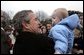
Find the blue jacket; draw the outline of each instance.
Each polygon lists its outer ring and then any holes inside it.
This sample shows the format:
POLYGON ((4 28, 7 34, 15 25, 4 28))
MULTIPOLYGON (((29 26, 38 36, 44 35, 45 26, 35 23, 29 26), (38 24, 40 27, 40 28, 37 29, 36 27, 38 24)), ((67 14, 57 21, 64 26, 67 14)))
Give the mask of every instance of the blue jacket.
POLYGON ((54 49, 56 50, 54 51, 58 51, 62 54, 66 54, 70 52, 73 46, 74 36, 73 32, 74 28, 77 28, 75 27, 79 26, 79 18, 77 14, 73 14, 75 15, 72 15, 64 19, 57 24, 53 27, 51 29, 49 33, 49 37, 53 39, 55 43, 54 49))

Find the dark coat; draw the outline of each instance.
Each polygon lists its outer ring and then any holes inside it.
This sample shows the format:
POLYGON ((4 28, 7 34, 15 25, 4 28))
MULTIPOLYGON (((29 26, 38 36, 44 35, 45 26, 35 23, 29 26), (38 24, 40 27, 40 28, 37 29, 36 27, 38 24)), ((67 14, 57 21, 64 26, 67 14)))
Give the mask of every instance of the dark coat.
POLYGON ((42 35, 38 35, 33 33, 27 32, 21 32, 23 33, 19 33, 21 34, 16 37, 16 41, 13 49, 13 53, 16 54, 53 54, 54 52, 54 42, 52 41, 53 40, 48 37, 42 35))
POLYGON ((83 49, 83 38, 81 37, 74 39, 74 47, 73 48, 79 49, 83 49), (75 44, 76 42, 77 46, 75 46, 75 44))
POLYGON ((5 32, 5 30, 4 32, 1 28, 1 54, 9 54, 10 52, 10 47, 7 42, 8 38, 8 37, 5 32))

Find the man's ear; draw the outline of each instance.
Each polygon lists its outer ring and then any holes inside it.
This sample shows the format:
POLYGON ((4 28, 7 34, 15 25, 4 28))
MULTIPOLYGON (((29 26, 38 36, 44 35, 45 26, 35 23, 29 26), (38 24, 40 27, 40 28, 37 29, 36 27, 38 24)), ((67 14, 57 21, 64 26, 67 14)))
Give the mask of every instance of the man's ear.
POLYGON ((28 29, 29 29, 29 24, 23 21, 22 24, 23 28, 28 29))

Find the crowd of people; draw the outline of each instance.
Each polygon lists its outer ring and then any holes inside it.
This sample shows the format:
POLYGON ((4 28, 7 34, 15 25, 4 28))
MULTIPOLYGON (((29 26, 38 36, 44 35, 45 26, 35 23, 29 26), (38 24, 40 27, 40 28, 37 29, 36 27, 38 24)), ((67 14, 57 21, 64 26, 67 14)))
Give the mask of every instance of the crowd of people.
POLYGON ((46 20, 39 20, 40 17, 35 13, 31 10, 26 10, 18 11, 14 16, 12 20, 11 21, 9 16, 5 11, 1 10, 1 54, 83 54, 83 13, 79 12, 69 11, 64 8, 58 8, 53 11, 52 15, 46 18, 44 19, 46 20))

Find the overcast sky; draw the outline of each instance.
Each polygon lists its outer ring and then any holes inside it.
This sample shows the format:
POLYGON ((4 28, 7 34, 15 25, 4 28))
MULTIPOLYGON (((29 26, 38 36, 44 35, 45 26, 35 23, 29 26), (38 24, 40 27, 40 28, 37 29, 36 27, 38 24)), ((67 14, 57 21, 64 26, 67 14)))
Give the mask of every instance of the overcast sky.
POLYGON ((34 11, 42 10, 48 14, 49 15, 51 15, 54 10, 58 8, 66 8, 68 10, 72 10, 79 11, 83 12, 83 1, 1 1, 1 10, 8 11, 13 11, 15 13, 21 10, 23 10, 28 9, 26 10, 30 9, 34 11))

